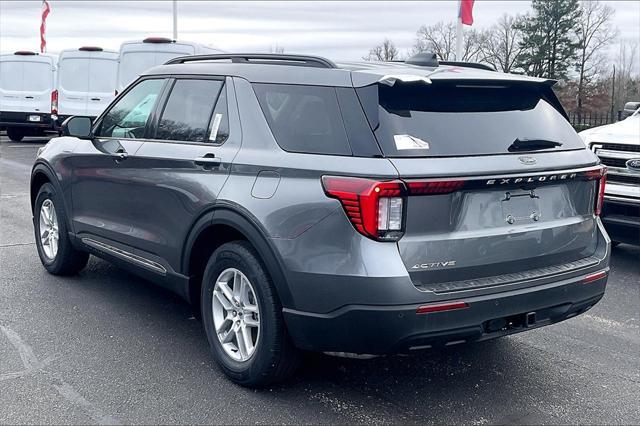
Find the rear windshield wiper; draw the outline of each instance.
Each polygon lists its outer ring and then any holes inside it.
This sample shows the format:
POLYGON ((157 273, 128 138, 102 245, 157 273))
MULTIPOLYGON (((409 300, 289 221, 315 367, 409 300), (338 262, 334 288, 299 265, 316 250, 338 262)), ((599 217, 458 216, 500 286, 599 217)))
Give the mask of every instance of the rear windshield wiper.
POLYGON ((563 143, 555 141, 542 139, 522 139, 516 138, 514 142, 507 148, 509 152, 525 151, 534 150, 539 150, 560 147, 563 143))

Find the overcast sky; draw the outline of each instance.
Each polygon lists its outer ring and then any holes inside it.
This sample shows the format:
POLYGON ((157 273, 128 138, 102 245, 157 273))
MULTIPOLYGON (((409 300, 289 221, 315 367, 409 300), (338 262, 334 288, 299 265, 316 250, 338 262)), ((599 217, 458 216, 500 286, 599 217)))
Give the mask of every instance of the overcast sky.
MULTIPOLYGON (((456 20, 457 1, 402 2, 398 1, 319 2, 216 2, 179 0, 178 4, 179 14, 178 30, 180 39, 212 45, 228 51, 267 51, 276 45, 284 48, 289 53, 313 53, 339 60, 358 59, 367 54, 369 49, 387 37, 394 41, 403 54, 413 46, 416 31, 421 25, 456 20)), ((75 1, 49 0, 52 10, 47 22, 48 51, 53 52, 85 45, 96 45, 116 50, 122 41, 154 36, 172 36, 172 1, 75 1)), ((41 1, 12 1, 0 0, 0 51, 38 50, 41 1)), ((502 13, 526 13, 530 7, 530 1, 500 1, 476 0, 474 9, 475 27, 490 27, 502 13)), ((607 1, 615 10, 614 25, 620 29, 621 37, 638 41, 640 37, 640 1, 607 1)))

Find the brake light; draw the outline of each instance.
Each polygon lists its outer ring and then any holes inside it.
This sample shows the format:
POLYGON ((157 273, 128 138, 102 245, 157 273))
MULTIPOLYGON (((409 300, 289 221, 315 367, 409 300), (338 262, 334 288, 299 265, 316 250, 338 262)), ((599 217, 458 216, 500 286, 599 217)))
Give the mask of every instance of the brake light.
POLYGON ((404 201, 403 197, 406 193, 406 188, 403 182, 398 180, 388 181, 379 181, 363 178, 323 176, 321 182, 327 195, 340 201, 350 221, 359 233, 374 239, 384 241, 396 241, 403 236, 403 209, 404 201))
POLYGON ((359 232, 368 237, 382 241, 397 241, 404 235, 404 210, 407 196, 446 194, 454 192, 462 188, 466 181, 460 179, 444 180, 414 180, 404 181, 400 180, 382 181, 364 178, 324 176, 321 182, 327 195, 340 201, 350 221, 359 232))
POLYGON ((431 304, 418 307, 416 311, 417 314, 423 314, 437 312, 454 310, 468 308, 468 303, 459 301, 457 302, 452 302, 437 304, 431 304))
POLYGON ((51 114, 56 115, 58 114, 58 91, 54 89, 51 93, 51 114))
POLYGON ((176 41, 171 39, 162 37, 148 37, 143 40, 143 43, 151 43, 156 44, 169 43, 173 43, 176 41))
POLYGON ((605 189, 607 176, 607 172, 606 168, 603 168, 603 172, 600 178, 596 204, 595 206, 594 213, 597 217, 601 214, 604 201, 605 189))
POLYGON ((98 52, 104 51, 103 50, 103 48, 96 46, 83 46, 78 49, 79 51, 98 52))
POLYGON ((594 207, 594 213, 597 217, 601 214, 604 201, 605 190, 607 170, 605 166, 600 167, 586 172, 586 176, 588 180, 598 180, 598 184, 594 207))

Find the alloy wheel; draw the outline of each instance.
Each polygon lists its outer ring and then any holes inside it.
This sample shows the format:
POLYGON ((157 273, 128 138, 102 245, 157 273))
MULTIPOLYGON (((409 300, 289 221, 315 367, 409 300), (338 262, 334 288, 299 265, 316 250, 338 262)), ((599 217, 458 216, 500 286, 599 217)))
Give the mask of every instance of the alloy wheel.
POLYGON ((55 260, 58 250, 59 236, 57 215, 52 200, 46 199, 41 206, 39 218, 39 226, 41 246, 46 258, 49 260, 55 260))
POLYGON ((260 334, 260 322, 259 309, 254 288, 250 281, 242 272, 235 268, 227 268, 217 278, 213 292, 212 304, 213 318, 216 335, 226 354, 232 359, 239 362, 244 362, 250 359, 255 352, 260 334))

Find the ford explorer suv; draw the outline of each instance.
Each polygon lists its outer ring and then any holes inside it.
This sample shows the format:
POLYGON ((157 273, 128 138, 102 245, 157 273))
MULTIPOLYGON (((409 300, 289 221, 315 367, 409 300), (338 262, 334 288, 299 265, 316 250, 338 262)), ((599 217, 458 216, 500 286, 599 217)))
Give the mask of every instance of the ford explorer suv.
POLYGON ((80 272, 91 254, 113 262, 179 294, 197 308, 216 362, 233 381, 250 387, 284 379, 295 371, 302 350, 365 355, 400 353, 495 338, 555 323, 585 313, 603 297, 609 271, 610 242, 599 218, 606 171, 571 126, 548 81, 465 66, 439 64, 434 55, 420 55, 404 63, 336 63, 320 57, 259 54, 220 54, 177 58, 148 71, 126 88, 94 122, 85 117, 71 117, 62 126, 62 137, 51 140, 38 154, 30 180, 37 251, 44 267, 52 274, 65 275, 80 272))
POLYGON ((640 110, 636 110, 632 115, 617 123, 598 127, 583 131, 580 135, 588 146, 592 150, 599 156, 602 162, 608 168, 607 183, 605 188, 603 212, 601 218, 614 244, 621 242, 633 244, 640 244, 640 110))

